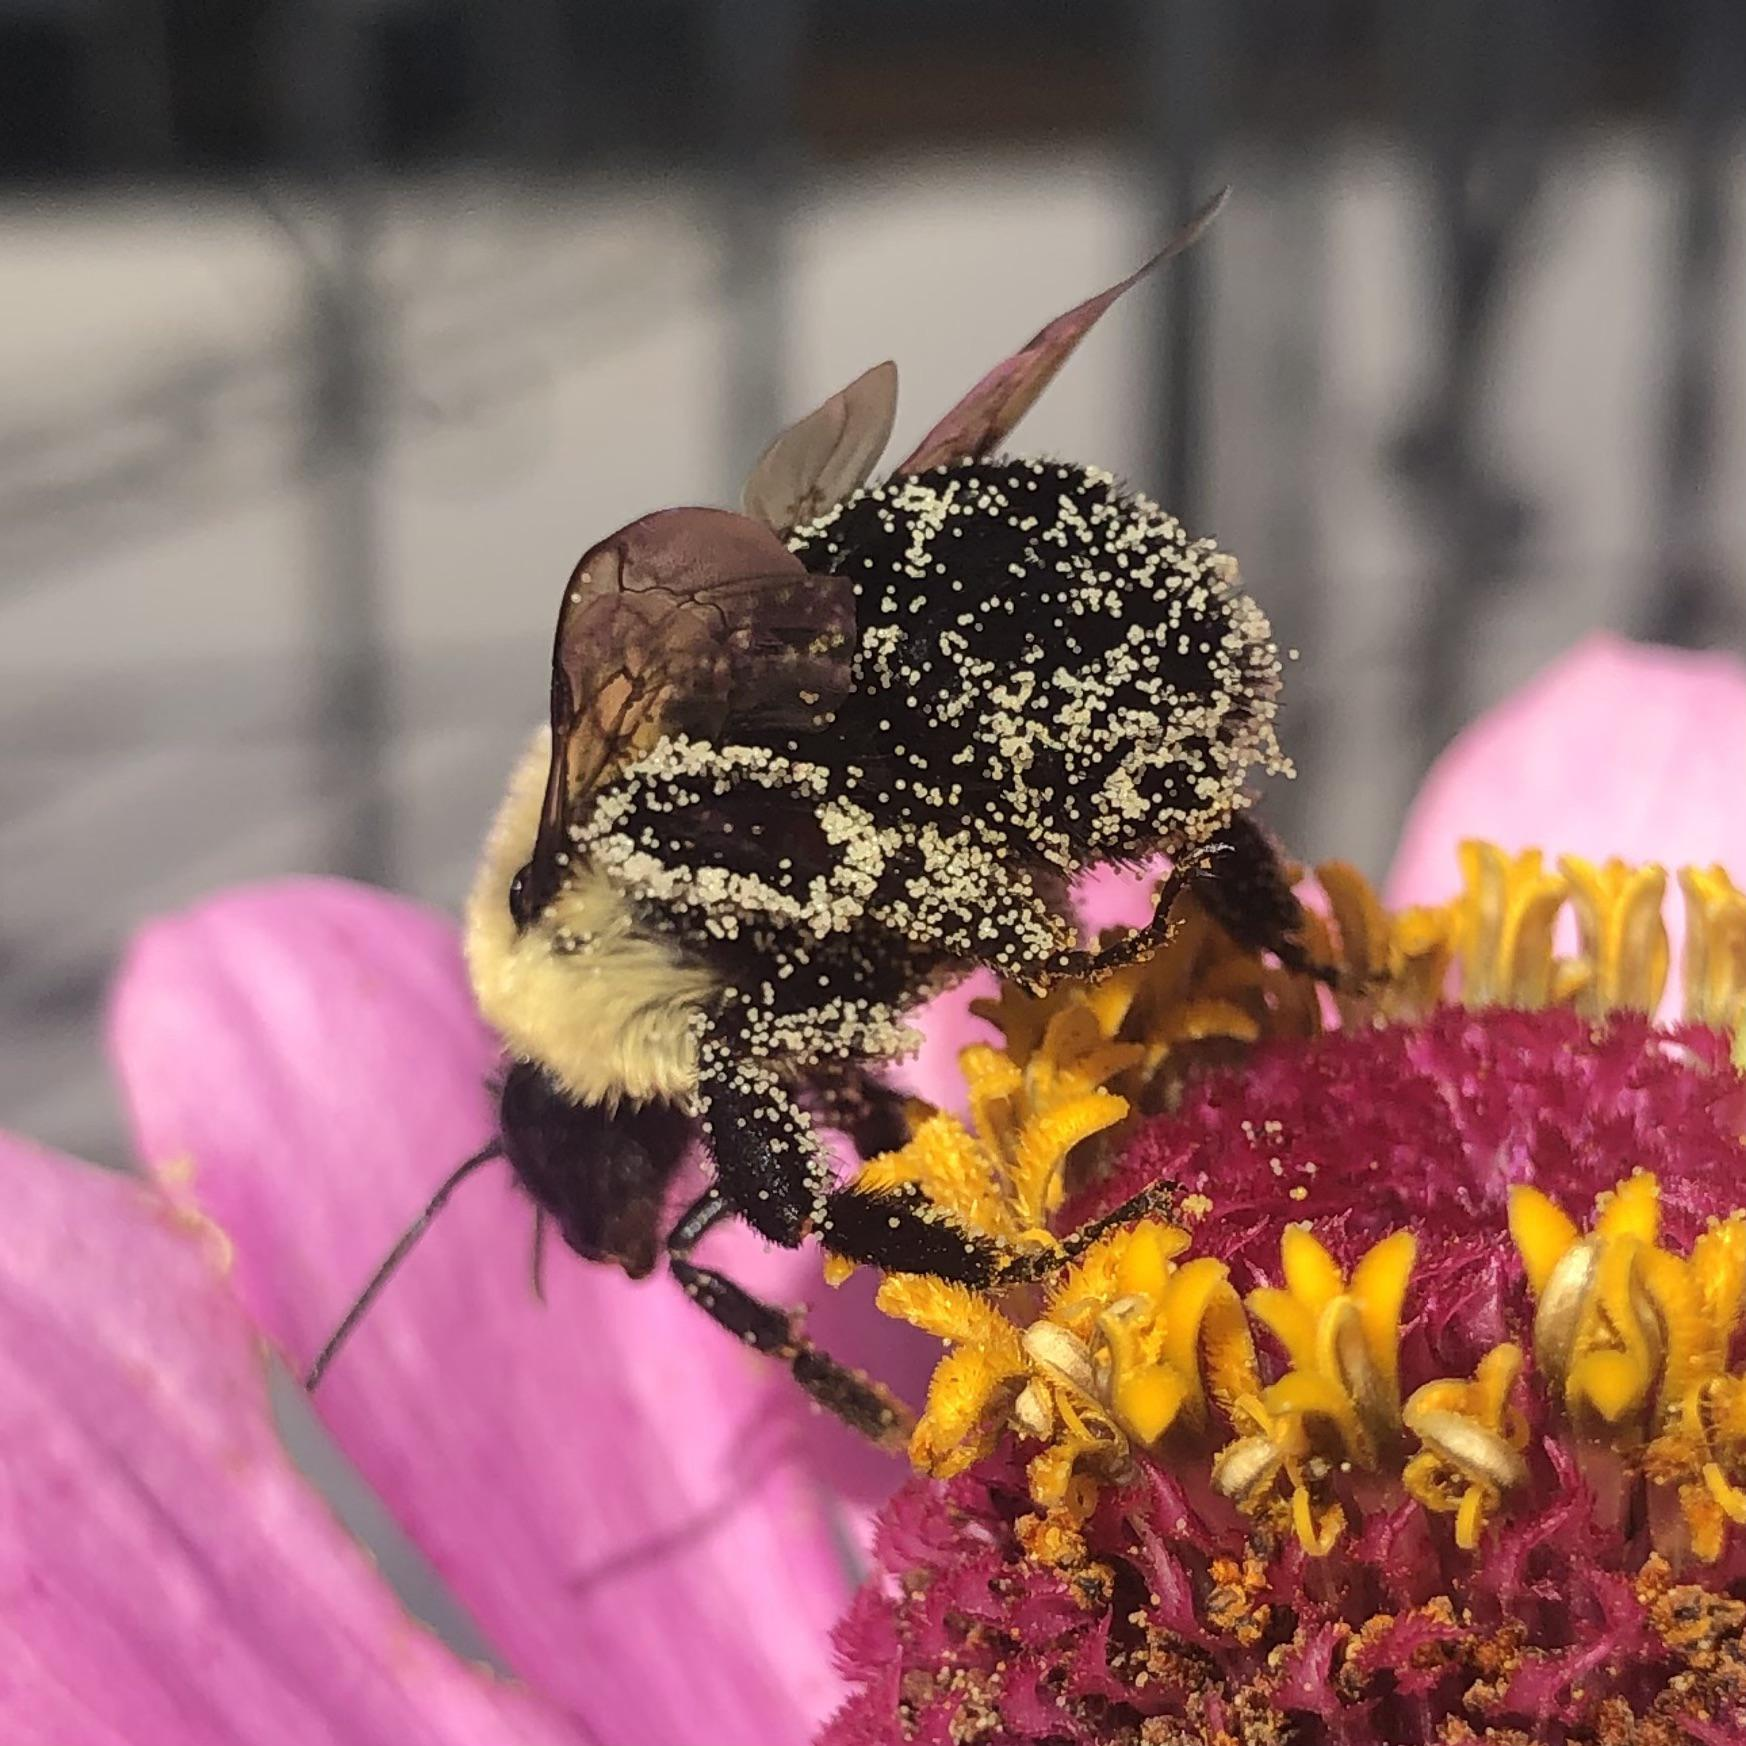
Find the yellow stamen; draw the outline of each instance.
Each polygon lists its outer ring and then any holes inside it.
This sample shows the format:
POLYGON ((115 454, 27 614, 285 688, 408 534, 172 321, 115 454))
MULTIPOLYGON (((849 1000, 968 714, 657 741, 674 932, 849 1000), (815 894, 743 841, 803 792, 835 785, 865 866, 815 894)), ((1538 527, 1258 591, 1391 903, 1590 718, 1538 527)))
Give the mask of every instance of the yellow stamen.
POLYGON ((1274 1333, 1286 1350, 1292 1367, 1284 1381, 1313 1377, 1328 1388, 1339 1405, 1329 1411, 1339 1424, 1348 1459, 1373 1466, 1381 1447, 1399 1427, 1398 1358, 1399 1318, 1416 1248, 1412 1234, 1402 1231, 1380 1241, 1360 1260, 1348 1282, 1323 1245, 1307 1230, 1291 1225, 1280 1242, 1284 1288, 1260 1288, 1246 1299, 1251 1313, 1274 1333))
POLYGON ((1306 1550, 1319 1557, 1331 1549, 1343 1528, 1344 1514, 1334 1503, 1317 1507, 1315 1492, 1321 1480, 1342 1461, 1372 1468, 1399 1432, 1398 1361, 1399 1319, 1416 1248, 1411 1233, 1396 1233, 1372 1246, 1347 1278, 1313 1233, 1288 1226, 1281 1243, 1282 1287, 1259 1288, 1248 1296, 1247 1307, 1285 1346, 1291 1368, 1266 1390, 1234 1397, 1233 1417, 1241 1434, 1214 1459, 1214 1486, 1250 1513, 1266 1508, 1281 1478, 1289 1488, 1289 1522, 1306 1550))
POLYGON ((1587 1238, 1538 1190, 1519 1187, 1512 1196, 1511 1225, 1536 1297, 1536 1356, 1578 1433, 1641 1455, 1642 1469, 1652 1482, 1676 1489, 1692 1550, 1704 1560, 1719 1557, 1727 1523, 1746 1522, 1746 1380, 1726 1373, 1727 1362, 1746 1299, 1746 1215, 1737 1213, 1703 1231, 1684 1258, 1659 1247, 1659 1193, 1654 1176, 1639 1171, 1603 1199, 1587 1238))
POLYGON ((1407 1492, 1432 1511, 1454 1514, 1457 1545, 1469 1552, 1477 1547, 1486 1519, 1496 1510, 1505 1492, 1525 1484, 1529 1475, 1521 1452, 1529 1439, 1526 1421, 1509 1403, 1522 1363, 1521 1349, 1510 1342, 1494 1347, 1480 1362, 1472 1380, 1441 1379, 1418 1388, 1403 1407, 1403 1422, 1425 1447, 1407 1463, 1402 1476, 1407 1492))
POLYGON ((1248 1514, 1284 1511, 1280 1526, 1288 1526, 1311 1556, 1327 1556, 1345 1527, 1345 1514, 1339 1503, 1317 1495, 1334 1466, 1329 1453, 1338 1447, 1338 1392, 1301 1373, 1292 1373, 1258 1395, 1245 1395, 1235 1402, 1234 1421, 1242 1433, 1214 1456, 1211 1476, 1214 1488, 1248 1514), (1281 1501, 1276 1487, 1283 1480, 1287 1495, 1281 1501))
POLYGON ((1636 1173, 1603 1199, 1590 1236, 1582 1239, 1569 1219, 1538 1190, 1524 1186, 1511 1191, 1510 1224, 1536 1300, 1535 1355, 1576 1427, 1586 1435, 1632 1440, 1661 1385, 1669 1357, 1663 1308, 1666 1258, 1655 1247, 1659 1229, 1658 1187, 1652 1174, 1636 1173))
POLYGON ((1685 1018, 1736 1034, 1746 1022, 1746 896, 1720 866, 1682 869, 1679 878, 1685 901, 1685 933, 1682 970, 1685 1018))
POLYGON ((939 1366, 910 1449, 916 1465, 940 1477, 956 1474, 988 1452, 1001 1423, 1045 1445, 1031 1469, 1033 1495, 1043 1510, 1077 1512, 1094 1501, 1097 1483, 1125 1474, 1133 1446, 1151 1447, 1178 1430, 1197 1437, 1209 1430, 1211 1408, 1260 1389, 1252 1338, 1224 1265, 1208 1257, 1177 1267, 1187 1234, 1151 1219, 1100 1238, 1054 1285, 1043 1315, 1021 1326, 984 1296, 925 1277, 890 1276, 877 1295, 880 1308, 950 1342, 956 1348, 939 1366))
POLYGON ((1570 989, 1578 1011, 1595 1020, 1616 1009, 1654 1013, 1664 989, 1668 970, 1668 934, 1661 915, 1667 874, 1655 865, 1634 868, 1615 858, 1599 866, 1579 858, 1566 856, 1560 862, 1580 928, 1583 956, 1580 978, 1570 989))
MULTIPOLYGON (((926 1116, 906 1146, 865 1166, 858 1187, 912 1186, 964 1226, 1007 1246, 1060 1257, 1048 1281, 973 1291, 923 1278, 888 1276, 879 1306, 946 1341, 911 1448, 917 1466, 940 1477, 964 1472, 1009 1433, 1028 1440, 1039 1545, 1074 1546, 1103 1485, 1125 1481, 1142 1461, 1203 1463, 1219 1493, 1318 1557, 1338 1544, 1352 1502, 1368 1501, 1390 1471, 1427 1509, 1450 1516, 1456 1544, 1472 1551, 1510 1495, 1528 1482, 1525 1420, 1512 1404, 1523 1356, 1512 1342, 1493 1348, 1468 1378, 1439 1378, 1401 1399, 1400 1322, 1416 1249, 1409 1231, 1384 1237, 1346 1274, 1307 1226, 1283 1229, 1278 1282, 1239 1298, 1223 1262, 1189 1255, 1189 1232, 1153 1218, 1107 1234, 1072 1261, 1054 1230, 1074 1172, 1083 1181, 1129 1116, 1168 1106, 1195 1062, 1229 1061, 1237 1043, 1316 1032, 1330 995, 1238 948, 1190 895, 1172 935, 1149 962, 1035 997, 1010 990, 978 1009, 1001 1025, 1007 1045, 964 1052, 971 1117, 926 1116), (1264 1385, 1251 1323, 1268 1328, 1285 1352, 1284 1374, 1264 1385)), ((1595 1472, 1663 1489, 1647 1519, 1663 1552, 1714 1559, 1746 1516, 1746 1379, 1727 1370, 1746 1303, 1746 1213, 1712 1224, 1682 1256, 1662 1247, 1658 1183, 1638 1172, 1599 1199, 1586 1230, 1536 1187, 1511 1192, 1508 1222, 1533 1295, 1536 1369, 1595 1472)), ((1338 862, 1317 869, 1329 914, 1308 918, 1302 939, 1314 958, 1343 972, 1332 1000, 1346 1026, 1424 1017, 1452 975, 1467 1003, 1534 1007, 1567 1002, 1594 1024, 1616 1010, 1654 1011, 1669 967, 1662 870, 1520 855, 1471 842, 1461 848, 1462 893, 1449 904, 1390 916, 1358 873, 1338 862), (1554 927, 1568 902, 1581 940, 1575 958, 1554 955, 1554 927)), ((1680 873, 1688 913, 1684 984, 1688 1017, 1731 1030, 1746 1057, 1746 894, 1713 867, 1680 873)), ((1212 1207, 1207 1194, 1184 1198, 1178 1212, 1191 1226, 1212 1207)))
POLYGON ((1465 890, 1454 907, 1454 939, 1461 972, 1461 998, 1470 1006, 1506 1005, 1533 1010, 1548 1005, 1553 997, 1553 929, 1568 890, 1566 880, 1545 870, 1543 854, 1533 849, 1512 857, 1490 843, 1467 841, 1458 850, 1465 890))

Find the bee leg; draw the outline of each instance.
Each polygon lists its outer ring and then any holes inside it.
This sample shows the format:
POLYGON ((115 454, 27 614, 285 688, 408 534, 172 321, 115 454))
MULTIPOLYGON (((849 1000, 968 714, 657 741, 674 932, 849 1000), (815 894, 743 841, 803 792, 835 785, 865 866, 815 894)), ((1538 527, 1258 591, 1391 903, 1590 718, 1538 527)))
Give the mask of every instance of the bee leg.
POLYGON ((1217 851, 1196 874, 1196 892, 1205 907, 1239 945, 1255 951, 1271 951, 1287 969, 1343 990, 1351 979, 1340 967, 1320 962, 1309 953, 1300 936, 1306 919, 1279 850, 1260 825, 1246 814, 1237 814, 1208 847, 1217 851))
POLYGON ((912 1184, 861 1190, 852 1183, 831 1191, 815 1227, 819 1240, 830 1254, 891 1273, 921 1274, 974 1288, 991 1286, 1002 1278, 1011 1253, 1000 1243, 966 1229, 912 1184))
POLYGON ((804 1112, 781 1080, 760 1063, 743 1061, 712 1038, 705 1041, 699 1060, 704 1135, 716 1162, 716 1189, 735 1212, 771 1241, 793 1248, 813 1233, 830 1253, 888 1271, 919 1272, 973 1286, 996 1278, 1003 1251, 998 1244, 966 1230, 913 1186, 867 1191, 837 1185, 804 1112))
POLYGON ((717 1189, 738 1214, 769 1240, 789 1249, 800 1245, 830 1186, 829 1168, 807 1117, 780 1076, 761 1061, 740 1054, 732 1031, 707 1035, 700 1048, 698 1093, 703 1137, 715 1163, 717 1189))
POLYGON ((977 1289, 996 1289, 1048 1279, 1075 1260, 1110 1231, 1171 1210, 1179 1185, 1160 1181, 1049 1246, 1016 1247, 967 1231, 914 1187, 858 1191, 852 1184, 829 1197, 828 1224, 821 1224, 820 1239, 829 1252, 894 1273, 920 1274, 977 1289))
POLYGON ((800 1314, 762 1302, 718 1272, 694 1264, 689 1253, 708 1230, 737 1211, 718 1190, 711 1188, 684 1213, 667 1238, 670 1268, 684 1290, 712 1319, 747 1345, 786 1364, 803 1390, 822 1406, 879 1445, 895 1450, 903 1448, 915 1420, 907 1407, 875 1380, 821 1352, 802 1333, 800 1314))
POLYGON ((1174 928, 1173 911, 1177 899, 1192 881, 1205 877, 1207 864, 1214 856, 1204 850, 1180 856, 1156 894, 1153 915, 1146 924, 1097 949, 1062 952, 1042 973, 1043 988, 1058 980, 1096 980, 1120 968, 1148 959, 1167 942, 1174 928))
POLYGON ((1106 1213, 1062 1237, 1056 1250, 1029 1250, 1012 1253, 1000 1273, 1000 1284, 1018 1284, 1046 1280, 1066 1265, 1070 1265, 1111 1231, 1156 1216, 1167 1216, 1173 1209, 1181 1185, 1170 1181, 1159 1181, 1150 1185, 1106 1213))

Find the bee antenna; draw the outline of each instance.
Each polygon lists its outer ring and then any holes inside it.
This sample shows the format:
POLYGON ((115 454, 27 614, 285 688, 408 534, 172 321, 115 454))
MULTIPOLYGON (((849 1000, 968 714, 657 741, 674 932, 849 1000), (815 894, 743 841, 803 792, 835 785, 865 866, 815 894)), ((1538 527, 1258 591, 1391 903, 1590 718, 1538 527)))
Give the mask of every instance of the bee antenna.
POLYGON ((307 1390, 315 1390, 334 1356, 354 1330, 402 1262, 407 1258, 455 1189, 476 1170, 502 1156, 501 1140, 495 1140, 457 1166, 434 1192, 427 1204, 394 1244, 314 1360, 303 1381, 307 1390))

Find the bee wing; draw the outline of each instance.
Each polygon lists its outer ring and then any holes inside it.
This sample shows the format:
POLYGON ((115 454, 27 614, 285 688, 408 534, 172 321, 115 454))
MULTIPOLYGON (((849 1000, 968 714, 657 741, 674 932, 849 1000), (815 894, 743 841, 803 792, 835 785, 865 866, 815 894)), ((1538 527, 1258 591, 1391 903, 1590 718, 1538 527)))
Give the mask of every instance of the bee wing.
POLYGON ((1132 274, 1045 325, 1025 346, 989 371, 931 431, 897 469, 897 473, 915 473, 961 460, 983 457, 999 445, 1028 410, 1102 314, 1151 270, 1192 246, 1215 219, 1230 194, 1226 187, 1206 203, 1159 251, 1132 274))
POLYGON ((897 366, 888 360, 869 369, 811 413, 777 436, 761 455, 744 487, 742 502, 745 513, 780 534, 818 516, 864 485, 885 449, 895 416, 897 393, 897 366))
POLYGON ((855 632, 852 585, 841 577, 812 575, 770 530, 742 516, 712 508, 658 511, 618 530, 585 553, 568 582, 554 642, 551 702, 552 757, 532 866, 536 889, 552 887, 577 805, 617 766, 650 751, 663 738, 678 732, 709 740, 748 730, 815 731, 850 693, 855 632))

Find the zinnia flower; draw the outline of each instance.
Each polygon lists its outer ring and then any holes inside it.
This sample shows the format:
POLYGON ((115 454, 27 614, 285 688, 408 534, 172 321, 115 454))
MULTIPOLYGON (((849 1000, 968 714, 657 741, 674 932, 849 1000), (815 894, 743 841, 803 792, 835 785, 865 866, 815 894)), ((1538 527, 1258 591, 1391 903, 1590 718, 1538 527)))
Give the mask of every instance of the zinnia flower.
POLYGON ((1654 1023, 1671 975, 1664 870, 1471 840, 1453 854, 1447 827, 1515 790, 1501 833, 1591 842, 1610 794, 1640 845, 1656 812, 1626 777, 1667 750, 1646 723, 1676 724, 1689 755, 1668 798, 1670 820, 1716 819, 1719 796, 1738 781, 1743 703, 1736 670, 1599 644, 1539 685, 1540 709, 1516 706, 1454 753, 1428 787, 1439 825, 1413 827, 1415 895, 1440 899, 1389 913, 1350 867, 1318 868, 1321 954, 1348 971, 1338 999, 1321 1000, 1241 951, 1198 911, 1150 964, 1037 1000, 1008 991, 979 1008, 1003 1037, 962 1052, 969 1120, 938 1113, 870 1173, 919 1182, 967 1221, 1013 1240, 1053 1243, 1150 1187, 1174 1184, 1175 1210, 1067 1246, 1051 1287, 981 1295, 921 1278, 886 1278, 880 1305, 946 1342, 911 1449, 922 1472, 881 1518, 876 1576, 838 1630, 838 1649, 859 1690, 824 1735, 829 1744, 1098 1741, 1113 1746, 1742 1741, 1746 1721, 1746 895, 1710 861, 1679 869, 1684 938, 1676 1017, 1654 1023), (1447 845, 1439 888, 1425 837, 1447 845))
MULTIPOLYGON (((1000 1001, 1007 1048, 972 1058, 979 1134, 935 1120, 884 1171, 981 1171, 982 1217, 1038 1242, 1161 1172, 1184 1185, 1175 1212, 1094 1249, 1046 1302, 964 1300, 969 1327, 922 1423, 924 1465, 880 1521, 878 1563, 837 1637, 852 1689, 829 1740, 1298 1739, 1624 1738, 1643 1712, 1671 1739, 1737 1739, 1740 1564, 1730 1341, 1741 1094, 1715 1022, 1660 1032, 1618 1006, 1647 998, 1656 957, 1641 883, 1595 901, 1626 926, 1589 1012, 1425 1006, 1439 951, 1498 970, 1506 951, 1469 944, 1446 911, 1383 925, 1359 883, 1330 875, 1340 949, 1402 971, 1318 1037, 1313 998, 1192 926, 1119 1014, 1097 990, 1047 1013, 1000 1001), (1112 1135, 1113 1175, 1076 1183, 1087 1150, 1112 1135)), ((734 1347, 669 1286, 553 1258, 543 1307, 529 1285, 530 1210, 502 1175, 470 1181, 331 1372, 315 1409, 447 1587, 509 1678, 463 1661, 413 1622, 281 1451, 262 1342, 300 1370, 412 1209, 486 1133, 492 1045, 472 1015, 449 923, 407 902, 332 882, 299 881, 231 893, 146 931, 121 977, 111 1037, 151 1184, 5 1142, 0 1257, 5 1455, 0 1462, 0 1735, 10 1743, 517 1741, 780 1746, 805 1739, 841 1696, 826 1633, 848 1596, 860 1512, 886 1494, 894 1470, 806 1406, 780 1369, 734 1347)), ((1610 650, 1633 676, 1517 721, 1505 757, 1523 767, 1552 733, 1594 745, 1609 718, 1654 717, 1659 678, 1685 713, 1746 709, 1734 670, 1694 679, 1610 650)), ((1727 858, 1741 737, 1695 735, 1659 796, 1716 826, 1683 860, 1727 858)), ((1630 729, 1589 784, 1556 769, 1531 817, 1561 851, 1607 802, 1638 806, 1630 729)), ((828 1293, 814 1331, 901 1386, 895 1362, 828 1293)), ((731 1264, 776 1298, 798 1300, 811 1261, 742 1246, 731 1264)), ((1707 1017, 1728 1022, 1736 963, 1714 928, 1701 941, 1707 1017)), ((1520 967, 1541 962, 1519 872, 1508 886, 1520 967)), ((1444 881, 1411 901, 1449 894, 1456 835, 1506 827, 1445 814, 1444 881)), ((1431 787, 1451 805, 1496 790, 1495 766, 1431 787)), ((891 1281, 886 1302, 920 1312, 915 1282, 891 1281)))

